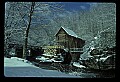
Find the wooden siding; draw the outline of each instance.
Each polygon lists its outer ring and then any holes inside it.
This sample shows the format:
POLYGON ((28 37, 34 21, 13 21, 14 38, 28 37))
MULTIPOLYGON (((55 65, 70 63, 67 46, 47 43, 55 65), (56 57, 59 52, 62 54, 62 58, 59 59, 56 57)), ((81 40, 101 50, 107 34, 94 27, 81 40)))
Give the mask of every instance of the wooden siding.
POLYGON ((79 48, 83 47, 84 43, 83 40, 80 39, 69 35, 64 31, 65 30, 61 28, 56 35, 56 41, 58 44, 59 45, 65 46, 64 47, 69 49, 72 48, 79 48))
POLYGON ((56 39, 57 45, 60 45, 65 47, 63 48, 68 48, 69 51, 72 58, 71 62, 72 61, 77 61, 79 58, 81 53, 83 53, 82 49, 83 45, 84 47, 85 41, 79 38, 74 32, 69 30, 68 28, 67 30, 64 28, 62 26, 56 35, 56 39))

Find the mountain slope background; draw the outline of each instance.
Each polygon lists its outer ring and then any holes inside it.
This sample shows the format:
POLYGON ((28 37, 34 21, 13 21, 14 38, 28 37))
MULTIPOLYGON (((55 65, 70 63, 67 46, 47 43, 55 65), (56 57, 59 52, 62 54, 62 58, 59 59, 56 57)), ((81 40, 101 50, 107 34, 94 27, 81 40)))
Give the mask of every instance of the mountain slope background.
MULTIPOLYGON (((48 5, 40 5, 40 7, 36 8, 36 12, 35 10, 32 20, 32 23, 29 31, 28 44, 29 45, 39 46, 50 45, 54 45, 55 43, 55 34, 59 29, 62 26, 69 29, 73 30, 77 35, 86 41, 86 44, 88 44, 92 41, 94 41, 96 42, 96 46, 104 47, 109 46, 114 46, 116 43, 116 4, 114 3, 92 3, 68 2, 61 2, 57 3, 53 2, 55 3, 49 3, 53 5, 52 6, 48 5), (38 12, 42 10, 39 9, 46 10, 46 12, 44 13, 38 12), (97 37, 97 39, 93 38, 96 37, 97 37)), ((11 43, 24 44, 24 34, 26 27, 26 22, 22 19, 28 20, 27 18, 29 14, 29 13, 26 9, 26 7, 29 7, 30 3, 21 3, 9 2, 4 5, 6 5, 5 10, 5 31, 4 29, 5 36, 4 41, 5 39, 5 45, 11 43), (23 8, 23 12, 21 11, 23 8)), ((44 3, 45 4, 48 2, 44 3)))

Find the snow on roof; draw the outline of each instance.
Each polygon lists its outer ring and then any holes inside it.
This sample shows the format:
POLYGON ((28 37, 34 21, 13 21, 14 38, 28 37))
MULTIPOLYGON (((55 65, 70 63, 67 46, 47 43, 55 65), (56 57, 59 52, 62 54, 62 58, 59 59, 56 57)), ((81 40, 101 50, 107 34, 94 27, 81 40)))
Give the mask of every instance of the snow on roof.
POLYGON ((68 35, 73 36, 77 38, 79 37, 71 30, 63 27, 60 28, 63 28, 68 35))
MULTIPOLYGON (((71 30, 67 28, 65 28, 61 26, 60 30, 61 28, 69 35, 80 39, 80 37, 79 37, 71 30)), ((59 31, 55 34, 56 35, 59 31)))

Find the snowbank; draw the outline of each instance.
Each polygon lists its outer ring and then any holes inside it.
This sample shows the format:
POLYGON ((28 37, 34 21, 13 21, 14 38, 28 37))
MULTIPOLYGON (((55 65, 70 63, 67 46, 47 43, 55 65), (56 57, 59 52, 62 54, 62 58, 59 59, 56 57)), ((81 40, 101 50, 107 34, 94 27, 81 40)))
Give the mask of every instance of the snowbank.
POLYGON ((33 64, 28 61, 24 59, 15 57, 7 58, 5 56, 4 61, 4 67, 7 67, 5 66, 10 67, 23 67, 30 66, 34 67, 36 66, 32 65, 33 64))
POLYGON ((62 77, 67 78, 82 78, 80 76, 76 76, 68 74, 66 74, 56 70, 46 70, 35 66, 29 63, 26 63, 26 60, 19 58, 16 57, 8 58, 5 57, 4 60, 4 73, 5 77, 60 77, 64 78, 62 77))

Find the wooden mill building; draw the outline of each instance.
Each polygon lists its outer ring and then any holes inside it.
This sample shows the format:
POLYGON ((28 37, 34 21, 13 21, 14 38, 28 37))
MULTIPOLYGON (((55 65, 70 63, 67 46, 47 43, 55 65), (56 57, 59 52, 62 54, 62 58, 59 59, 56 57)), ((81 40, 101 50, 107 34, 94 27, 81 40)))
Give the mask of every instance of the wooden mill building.
POLYGON ((72 59, 75 60, 77 59, 75 58, 79 58, 78 55, 79 57, 82 52, 82 47, 84 46, 85 42, 85 41, 78 37, 72 30, 62 27, 61 27, 56 34, 55 33, 57 45, 64 46, 64 48, 66 48, 70 51, 71 55, 74 55, 74 57, 71 57, 76 59, 72 59), (75 57, 76 56, 78 57, 75 57))

